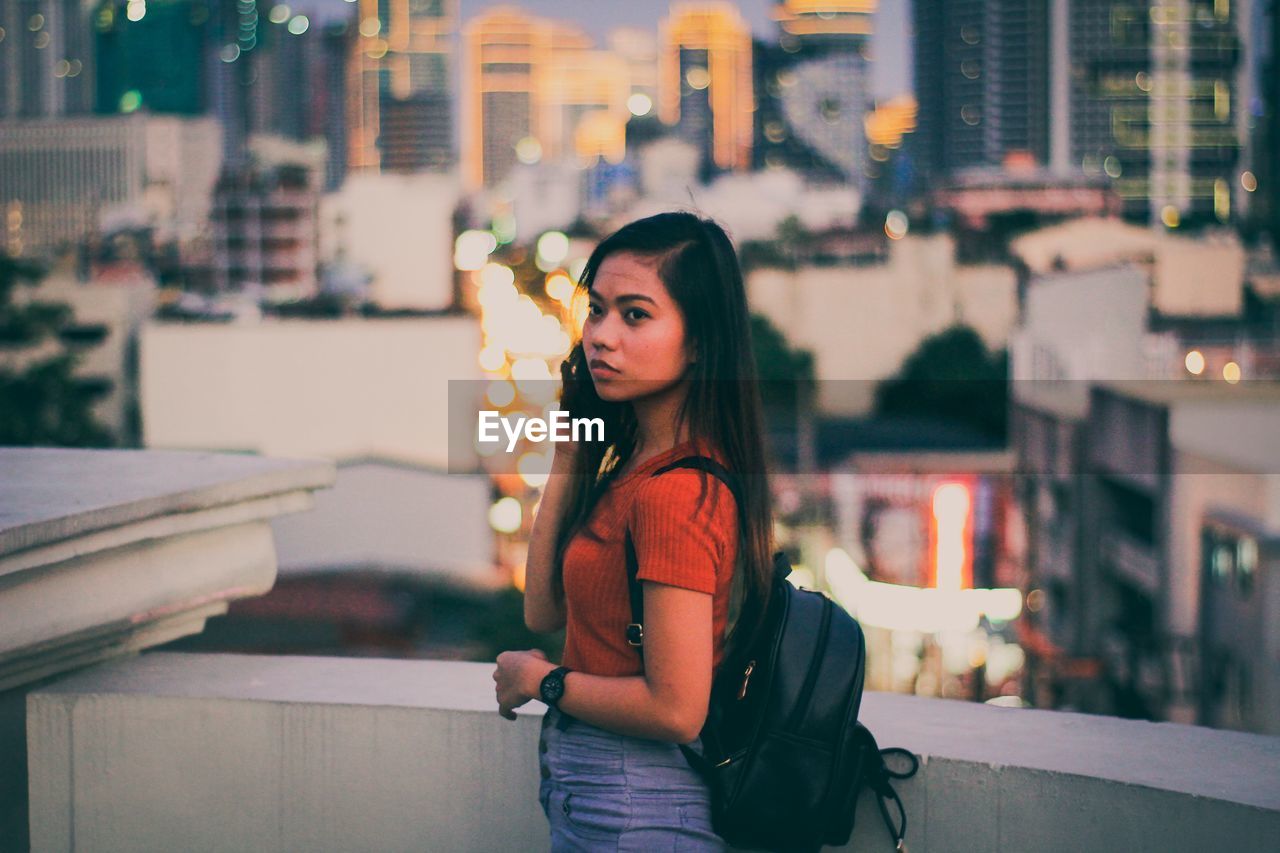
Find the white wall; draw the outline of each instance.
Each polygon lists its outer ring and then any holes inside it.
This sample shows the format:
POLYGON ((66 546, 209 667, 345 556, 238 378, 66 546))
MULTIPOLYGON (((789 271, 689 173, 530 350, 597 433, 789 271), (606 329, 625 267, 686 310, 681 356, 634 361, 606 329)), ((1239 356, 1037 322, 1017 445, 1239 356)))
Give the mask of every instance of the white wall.
POLYGON ((943 330, 958 320, 976 328, 989 348, 1005 347, 1016 311, 1016 277, 1010 268, 991 266, 957 267, 953 260, 953 245, 949 237, 909 237, 893 243, 888 264, 867 267, 803 268, 794 272, 764 268, 750 273, 747 284, 751 307, 767 316, 785 334, 792 345, 813 351, 822 407, 828 413, 857 415, 870 410, 875 381, 892 376, 926 336, 943 330), (834 382, 830 380, 865 380, 858 382, 834 382))
POLYGON ((140 359, 140 382, 145 446, 159 448, 242 450, 272 455, 338 459, 380 457, 444 468, 448 465, 448 381, 480 379, 476 355, 480 346, 480 327, 470 316, 412 319, 288 320, 243 324, 150 324, 142 330, 140 359))
MULTIPOLYGON (((364 659, 152 653, 72 675, 30 693, 27 706, 32 849, 43 851, 235 850, 276 851, 543 851, 549 832, 537 799, 541 703, 529 702, 508 722, 495 713, 491 664, 364 659)), ((883 746, 901 747, 922 758, 915 778, 893 781, 909 820, 906 843, 916 853, 965 850, 1006 851, 1154 850, 1173 852, 1271 849, 1280 831, 1280 739, 1204 728, 867 692, 859 716, 883 746)), ((838 850, 880 851, 893 848, 869 788, 858 799, 852 840, 838 850)))
POLYGON ((493 556, 494 534, 486 520, 491 497, 489 477, 452 474, 415 467, 373 461, 340 465, 335 486, 317 494, 313 511, 272 521, 281 574, 372 566, 397 571, 446 578, 468 585, 488 587, 509 583, 495 567, 493 556))
POLYGON ((1175 450, 1174 475, 1171 482, 1171 531, 1173 538, 1169 548, 1170 587, 1168 617, 1170 632, 1190 636, 1196 633, 1200 602, 1201 554, 1200 531, 1207 513, 1223 510, 1252 519, 1275 535, 1280 535, 1280 491, 1275 487, 1280 475, 1280 399, 1264 401, 1176 403, 1170 410, 1169 437, 1175 450))
POLYGON ((341 259, 367 269, 372 275, 370 297, 384 308, 439 309, 449 307, 453 301, 452 216, 459 199, 459 180, 455 174, 422 173, 411 175, 357 173, 349 176, 339 191, 322 196, 320 206, 320 258, 325 264, 341 259))
POLYGON ((222 166, 222 126, 215 118, 180 118, 168 116, 148 116, 146 122, 146 196, 150 221, 158 227, 159 231, 185 242, 196 237, 205 229, 211 208, 213 189, 222 166))
POLYGON ((1049 404, 1082 417, 1088 408, 1089 380, 1141 379, 1147 375, 1144 347, 1149 299, 1149 279, 1143 266, 1126 264, 1092 271, 1033 274, 1024 297, 1023 321, 1011 336, 1010 366, 1015 398, 1035 404, 1049 404))

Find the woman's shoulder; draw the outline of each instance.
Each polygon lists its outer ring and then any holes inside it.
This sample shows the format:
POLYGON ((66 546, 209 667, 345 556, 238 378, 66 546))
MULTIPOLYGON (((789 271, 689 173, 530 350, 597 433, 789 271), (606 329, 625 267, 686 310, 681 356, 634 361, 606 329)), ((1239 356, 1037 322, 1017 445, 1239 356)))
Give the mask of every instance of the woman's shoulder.
MULTIPOLYGON (((732 491, 720 478, 702 469, 687 467, 678 467, 663 471, 660 467, 637 484, 632 510, 633 516, 642 518, 650 515, 675 516, 704 523, 717 521, 732 522, 736 517, 737 507, 732 491)), ((692 454, 688 455, 705 455, 723 464, 723 458, 713 453, 692 454)))

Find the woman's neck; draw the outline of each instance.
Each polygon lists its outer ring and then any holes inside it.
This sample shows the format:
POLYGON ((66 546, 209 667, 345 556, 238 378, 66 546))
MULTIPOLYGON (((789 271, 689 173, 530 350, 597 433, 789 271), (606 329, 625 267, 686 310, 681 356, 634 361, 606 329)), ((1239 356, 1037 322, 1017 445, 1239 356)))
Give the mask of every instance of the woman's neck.
POLYGON ((637 462, 670 449, 688 440, 689 432, 686 424, 677 423, 679 411, 688 391, 688 382, 681 382, 667 390, 632 403, 637 425, 637 439, 632 458, 637 462))

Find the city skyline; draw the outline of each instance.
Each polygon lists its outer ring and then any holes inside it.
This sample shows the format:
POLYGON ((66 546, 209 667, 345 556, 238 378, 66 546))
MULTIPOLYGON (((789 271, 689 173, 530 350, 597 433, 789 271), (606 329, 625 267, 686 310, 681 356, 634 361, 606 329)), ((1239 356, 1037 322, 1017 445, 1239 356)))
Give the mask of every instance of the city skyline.
MULTIPOLYGON (((518 8, 533 16, 576 23, 601 46, 607 43, 607 34, 617 27, 636 26, 657 31, 661 20, 667 16, 671 3, 666 0, 637 0, 625 3, 614 2, 594 4, 590 15, 583 15, 581 0, 459 0, 460 25, 464 27, 470 20, 495 7, 506 6, 518 8)), ((880 101, 912 91, 912 51, 909 28, 910 0, 881 0, 874 16, 875 32, 873 38, 876 60, 871 65, 871 93, 880 101)), ((776 40, 777 29, 769 11, 776 0, 729 0, 738 7, 756 39, 776 40)), ((354 4, 345 0, 308 0, 294 4, 298 9, 309 11, 322 21, 338 20, 347 16, 354 4)))

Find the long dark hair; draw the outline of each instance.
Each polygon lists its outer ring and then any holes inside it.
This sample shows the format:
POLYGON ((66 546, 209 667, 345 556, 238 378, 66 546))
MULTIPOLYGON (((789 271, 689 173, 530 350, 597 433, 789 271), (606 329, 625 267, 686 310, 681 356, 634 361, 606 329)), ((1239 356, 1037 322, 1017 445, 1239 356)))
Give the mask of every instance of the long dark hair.
MULTIPOLYGON (((609 255, 626 252, 655 261, 658 276, 682 313, 687 338, 693 342, 698 357, 688 370, 689 391, 678 413, 678 421, 687 426, 691 438, 713 444, 743 485, 742 520, 731 614, 740 613, 730 637, 730 646, 753 633, 767 605, 772 575, 772 518, 765 463, 762 408, 752 345, 750 320, 742 273, 731 241, 719 224, 686 212, 667 212, 631 222, 599 243, 587 261, 577 288, 589 293, 602 264, 609 255)), ((635 450, 637 424, 631 404, 606 402, 597 395, 587 367, 583 344, 579 339, 561 367, 563 383, 561 405, 573 416, 599 417, 605 422, 605 442, 585 442, 578 450, 567 513, 558 537, 553 574, 554 595, 563 599, 562 559, 570 539, 586 522, 597 501, 635 450)))

